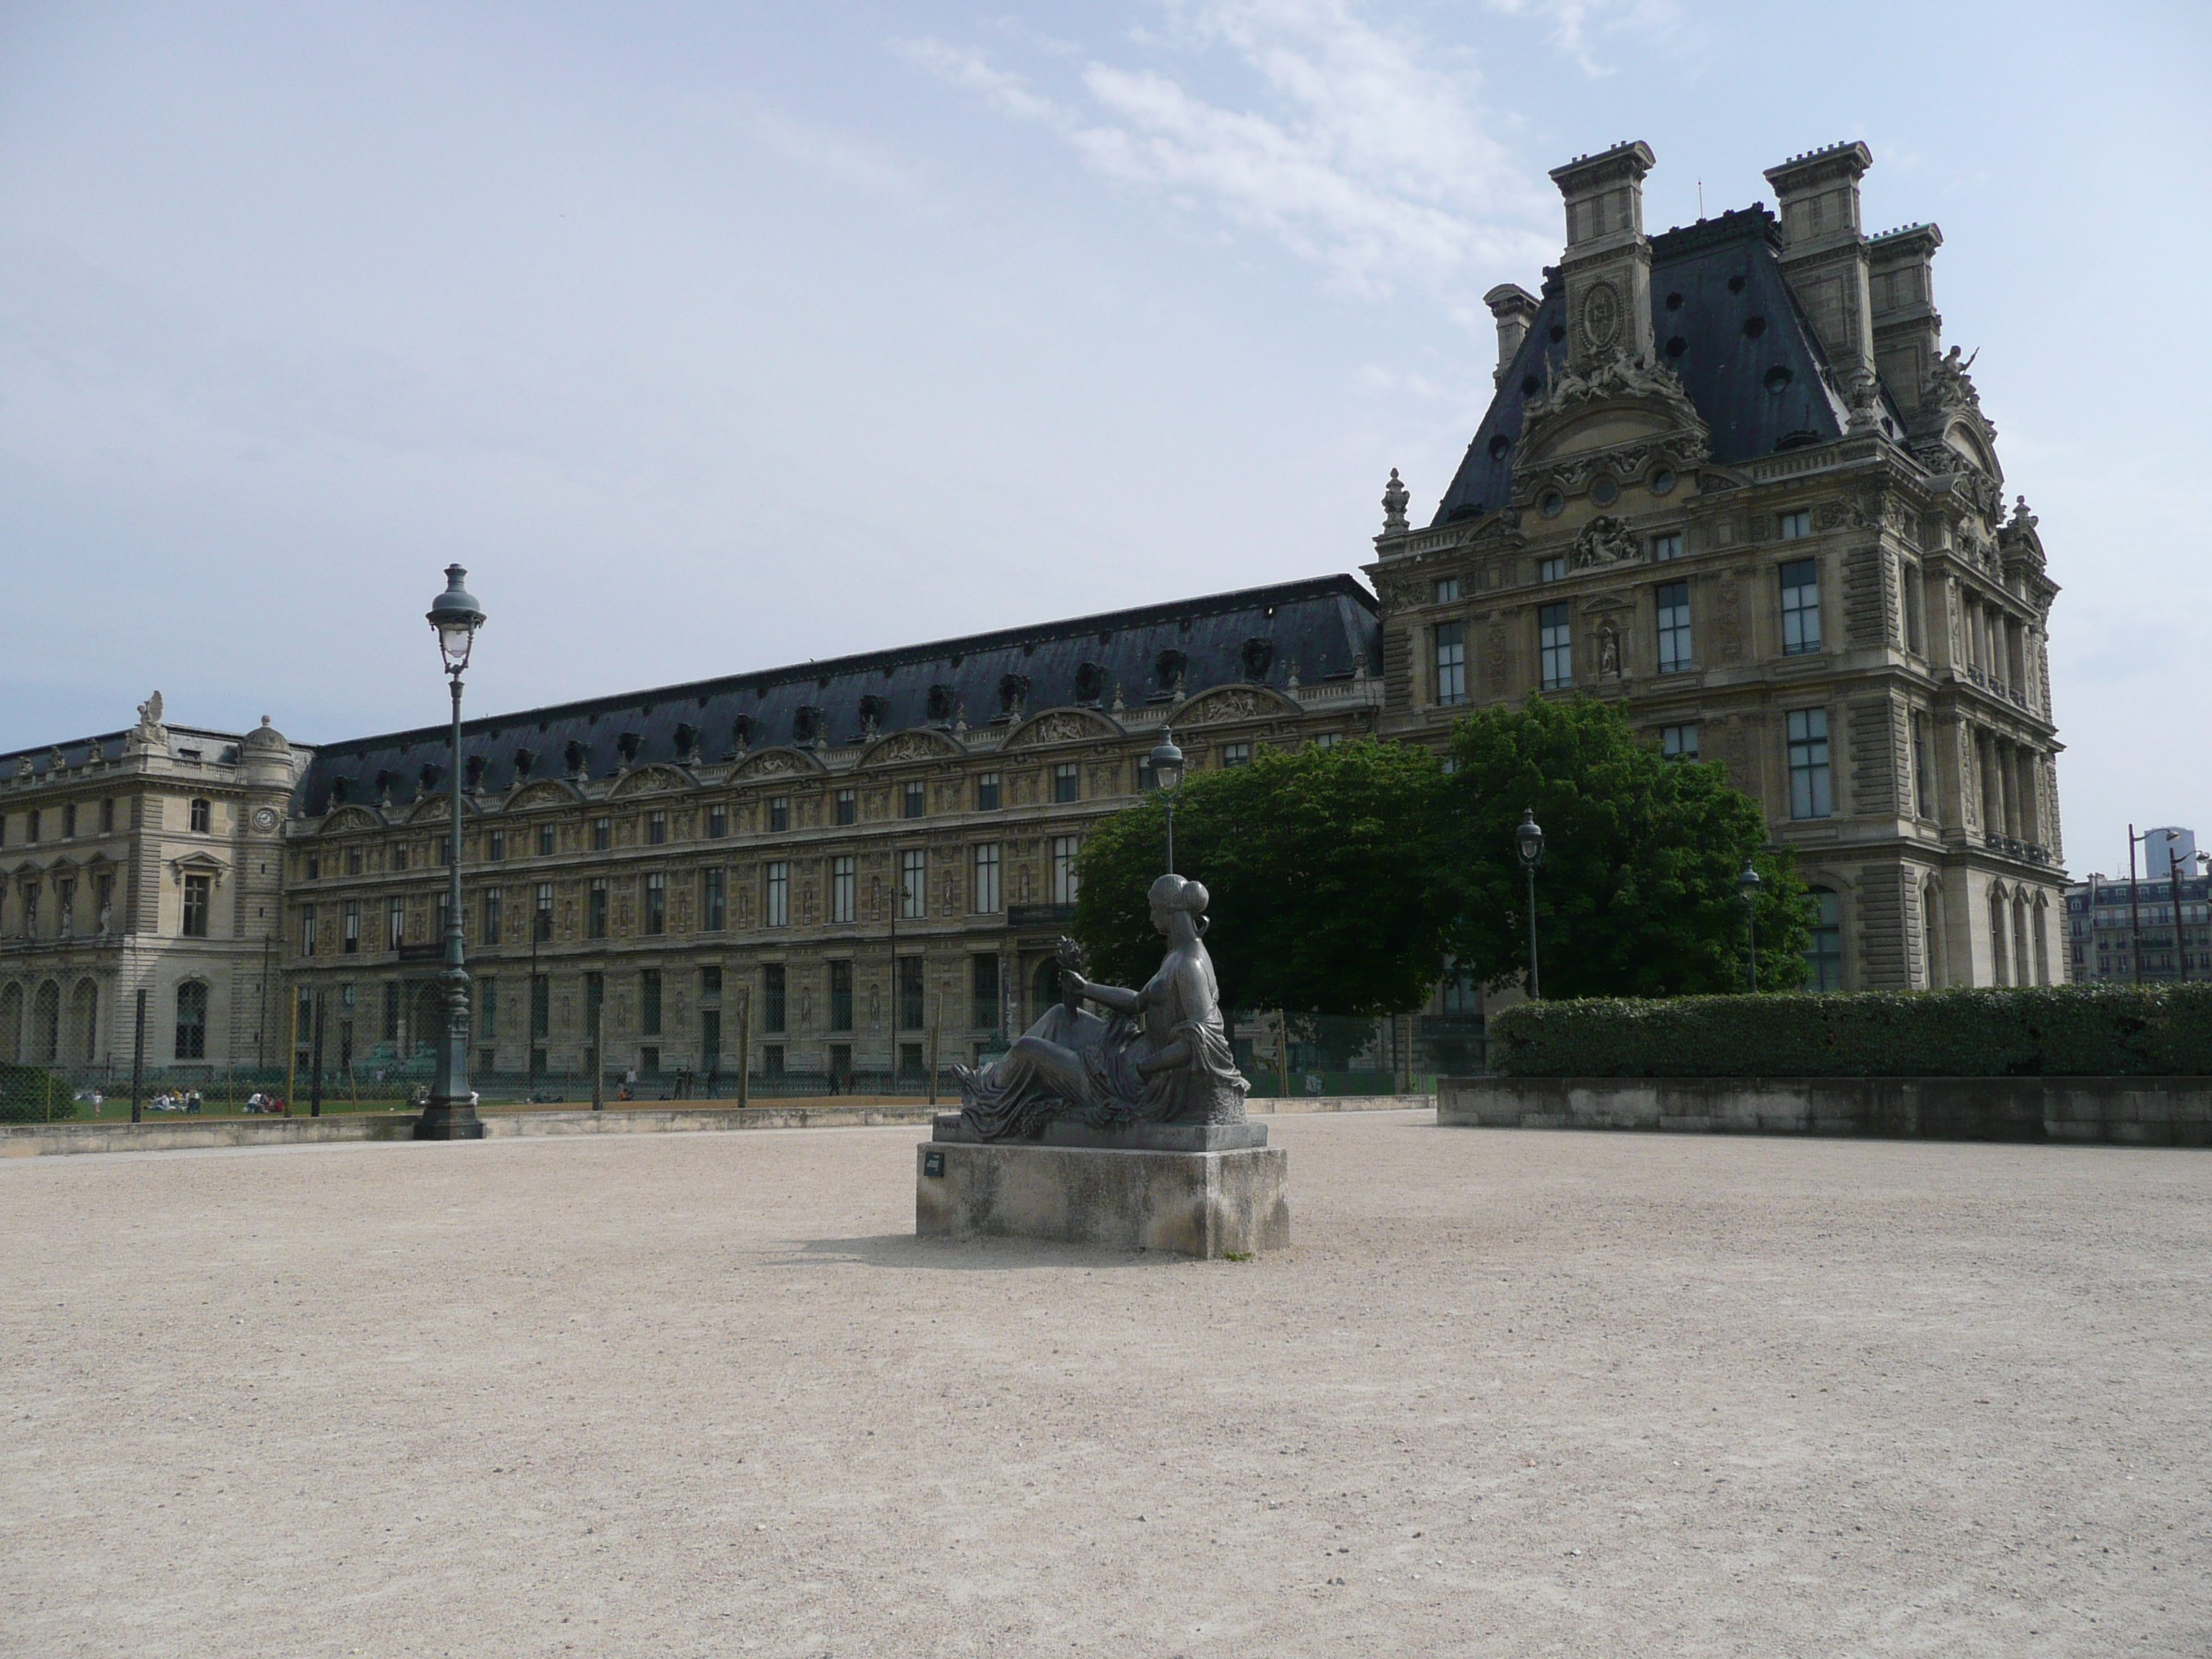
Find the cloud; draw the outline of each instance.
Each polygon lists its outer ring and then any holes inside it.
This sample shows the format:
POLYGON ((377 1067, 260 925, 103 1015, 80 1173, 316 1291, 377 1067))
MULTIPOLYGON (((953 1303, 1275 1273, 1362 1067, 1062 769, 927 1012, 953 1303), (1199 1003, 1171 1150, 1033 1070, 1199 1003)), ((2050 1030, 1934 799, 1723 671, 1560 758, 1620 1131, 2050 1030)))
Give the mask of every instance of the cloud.
POLYGON ((1595 37, 1638 36, 1645 45, 1674 43, 1686 27, 1677 0, 1488 0, 1492 9, 1511 17, 1535 19, 1546 24, 1551 43, 1594 78, 1613 75, 1615 66, 1599 61, 1595 37))
POLYGON ((1556 249, 1537 229, 1551 206, 1486 125, 1474 100, 1472 70, 1409 33, 1370 24, 1343 0, 1204 0, 1170 8, 1166 30, 1135 42, 1164 61, 1137 67, 1089 58, 1065 96, 1048 95, 978 51, 928 40, 898 44, 912 62, 1006 115, 1049 129, 1100 177, 1160 194, 1174 205, 1207 204, 1238 228, 1264 234, 1328 270, 1332 284, 1353 293, 1382 294, 1405 279, 1448 286, 1472 268, 1540 262, 1556 249), (1196 87, 1225 68, 1242 97, 1208 96, 1196 87))

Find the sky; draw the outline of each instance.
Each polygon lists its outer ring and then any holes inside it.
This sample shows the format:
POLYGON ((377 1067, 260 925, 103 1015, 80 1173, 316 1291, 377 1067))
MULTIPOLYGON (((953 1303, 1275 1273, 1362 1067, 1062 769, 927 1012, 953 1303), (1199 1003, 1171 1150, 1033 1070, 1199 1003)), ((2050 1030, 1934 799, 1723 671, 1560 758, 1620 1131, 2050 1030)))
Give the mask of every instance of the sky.
POLYGON ((118 729, 156 686, 173 720, 241 730, 264 714, 307 743, 438 721, 446 699, 423 611, 457 561, 489 616, 468 682, 471 711, 489 713, 1333 572, 1368 561, 1390 467, 1431 511, 1488 400, 1496 337, 1480 295, 1502 280, 1535 289, 1563 234, 1548 167, 1627 137, 1651 144, 1650 230, 1771 198, 1761 170, 1820 144, 1864 139, 1868 227, 1940 223, 1936 298, 1997 427, 2007 488, 2037 512, 2056 580, 2052 662, 2069 866, 2124 871, 2126 823, 2212 827, 2212 775, 2186 690, 2203 663, 2212 566, 2191 483, 2212 453, 2211 238, 2200 164, 2212 124, 2212 8, 2194 4, 1692 4, 1685 0, 1152 0, 988 9, 880 3, 244 5, 0 3, 0 559, 11 602, 0 658, 0 750, 118 729))

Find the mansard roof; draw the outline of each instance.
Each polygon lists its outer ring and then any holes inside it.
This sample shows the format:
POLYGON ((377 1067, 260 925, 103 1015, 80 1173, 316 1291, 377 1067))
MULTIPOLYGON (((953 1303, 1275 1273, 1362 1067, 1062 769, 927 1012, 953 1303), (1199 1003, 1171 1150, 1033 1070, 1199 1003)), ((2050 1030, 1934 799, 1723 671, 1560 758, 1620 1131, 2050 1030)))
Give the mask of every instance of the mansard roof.
MULTIPOLYGON (((1843 435, 1847 413, 1816 335, 1790 293, 1778 260, 1782 244, 1776 220, 1764 206, 1755 206, 1660 234, 1651 240, 1650 313, 1659 362, 1676 373, 1711 431, 1713 461, 1734 465, 1799 445, 1830 441, 1843 435)), ((1436 525, 1504 508, 1513 493, 1514 447, 1524 428, 1523 405, 1563 363, 1567 348, 1563 284, 1555 269, 1547 267, 1537 314, 1437 511, 1436 525)), ((1893 405, 1885 410, 1901 429, 1893 405)))
MULTIPOLYGON (((591 777, 691 756, 720 762, 737 750, 820 741, 841 747, 860 740, 871 725, 879 733, 920 726, 1009 725, 1006 692, 1027 712, 1082 703, 1166 706, 1206 686, 1227 683, 1285 684, 1293 667, 1305 683, 1352 676, 1358 656, 1379 672, 1379 629, 1374 598, 1351 575, 1333 575, 492 716, 464 724, 463 759, 481 790, 501 792, 526 780, 568 776, 573 743, 591 777), (526 774, 518 764, 518 750, 532 757, 526 774)), ((294 797, 296 811, 319 817, 339 800, 373 806, 383 793, 404 803, 446 781, 451 736, 443 726, 332 742, 320 747, 294 797)))

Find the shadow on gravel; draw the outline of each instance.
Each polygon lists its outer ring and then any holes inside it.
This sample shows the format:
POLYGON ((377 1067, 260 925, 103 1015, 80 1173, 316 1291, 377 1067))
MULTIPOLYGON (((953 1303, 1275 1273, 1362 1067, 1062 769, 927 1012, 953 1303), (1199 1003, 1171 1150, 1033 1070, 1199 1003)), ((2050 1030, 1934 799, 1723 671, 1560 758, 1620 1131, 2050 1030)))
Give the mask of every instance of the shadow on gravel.
POLYGON ((849 1262, 885 1269, 970 1272, 1018 1271, 1035 1268, 1079 1267, 1094 1269, 1127 1269, 1191 1261, 1173 1254, 1119 1250, 1075 1244, 1014 1239, 951 1240, 896 1234, 869 1237, 798 1241, 803 1257, 823 1263, 849 1262))

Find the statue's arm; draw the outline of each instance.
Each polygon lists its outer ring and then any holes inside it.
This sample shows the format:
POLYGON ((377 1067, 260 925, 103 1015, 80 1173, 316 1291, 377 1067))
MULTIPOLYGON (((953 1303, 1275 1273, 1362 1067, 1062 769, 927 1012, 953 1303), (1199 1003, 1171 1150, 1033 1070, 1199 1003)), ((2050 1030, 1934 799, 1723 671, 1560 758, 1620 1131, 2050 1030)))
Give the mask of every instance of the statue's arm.
POLYGON ((1144 994, 1140 991, 1095 984, 1073 973, 1063 973, 1064 981, 1071 981, 1077 994, 1118 1012, 1133 1015, 1140 1011, 1144 1003, 1144 994))
POLYGON ((1150 1077, 1189 1064, 1194 1058, 1188 1040, 1177 1040, 1150 1054, 1139 1062, 1137 1069, 1140 1076, 1150 1077))

